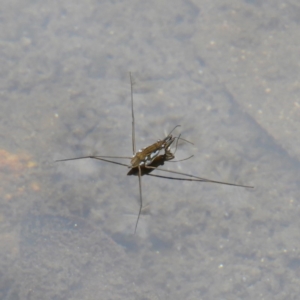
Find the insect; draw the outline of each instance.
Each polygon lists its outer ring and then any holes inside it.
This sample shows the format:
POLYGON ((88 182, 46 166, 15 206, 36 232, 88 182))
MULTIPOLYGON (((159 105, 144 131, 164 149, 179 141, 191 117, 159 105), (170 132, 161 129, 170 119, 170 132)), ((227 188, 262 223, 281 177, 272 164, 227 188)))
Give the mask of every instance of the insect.
MULTIPOLYGON (((130 169, 127 175, 137 175, 139 182, 139 197, 140 203, 138 215, 136 220, 134 233, 136 233, 137 228, 141 212, 143 207, 142 186, 142 176, 145 175, 168 179, 186 181, 190 181, 207 182, 226 185, 247 188, 253 188, 252 186, 242 185, 227 182, 217 181, 196 176, 189 174, 171 170, 160 168, 167 161, 169 161, 175 158, 175 153, 177 149, 178 139, 191 143, 180 136, 176 137, 171 134, 179 125, 175 126, 169 134, 163 139, 156 142, 151 145, 137 151, 136 152, 135 133, 135 122, 133 102, 133 82, 131 73, 129 72, 131 89, 131 104, 132 126, 132 143, 133 155, 132 157, 114 156, 86 156, 71 158, 56 160, 56 162, 69 161, 73 160, 86 159, 88 158, 100 160, 106 162, 124 166, 130 169), (179 177, 164 176, 151 173, 155 170, 157 170, 186 177, 179 177), (112 159, 130 159, 130 164, 126 164, 111 160, 112 159), (171 146, 177 139, 174 153, 172 153, 171 146)), ((183 160, 191 158, 191 156, 183 160)))

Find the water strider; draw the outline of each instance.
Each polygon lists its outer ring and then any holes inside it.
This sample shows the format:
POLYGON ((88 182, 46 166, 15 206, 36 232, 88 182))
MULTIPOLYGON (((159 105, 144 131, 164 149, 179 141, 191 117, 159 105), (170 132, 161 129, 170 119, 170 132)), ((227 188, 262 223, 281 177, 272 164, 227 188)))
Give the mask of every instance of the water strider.
MULTIPOLYGON (((133 155, 132 157, 114 156, 86 156, 57 160, 56 162, 68 161, 82 159, 90 158, 99 160, 131 168, 127 175, 137 175, 139 180, 139 188, 140 204, 138 216, 136 221, 134 233, 136 232, 137 227, 142 209, 143 205, 142 190, 142 176, 145 175, 174 180, 190 181, 207 182, 246 188, 254 188, 251 186, 241 185, 232 183, 217 181, 196 176, 189 174, 171 170, 168 170, 160 168, 166 161, 169 161, 175 158, 175 153, 177 149, 178 140, 180 139, 190 143, 179 136, 173 138, 172 133, 179 125, 175 126, 171 132, 163 139, 156 142, 151 145, 139 150, 136 153, 135 130, 135 121, 133 103, 133 82, 131 73, 129 73, 130 77, 131 91, 131 101, 132 123, 132 143, 133 155), (187 177, 188 178, 164 176, 150 173, 155 170, 157 170, 187 177), (130 164, 125 164, 115 161, 109 159, 130 159, 130 164), (171 145, 177 140, 174 154, 171 150, 171 145), (164 152, 160 154, 162 150, 164 152)), ((189 157, 183 160, 191 158, 189 157)))

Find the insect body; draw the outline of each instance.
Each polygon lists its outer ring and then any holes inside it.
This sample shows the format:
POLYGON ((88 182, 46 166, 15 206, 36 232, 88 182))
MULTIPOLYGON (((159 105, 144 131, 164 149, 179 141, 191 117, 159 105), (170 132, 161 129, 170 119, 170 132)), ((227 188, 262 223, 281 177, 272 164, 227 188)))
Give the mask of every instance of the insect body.
MULTIPOLYGON (((155 143, 147 147, 140 150, 136 153, 135 154, 131 160, 131 167, 134 168, 138 166, 147 166, 151 164, 155 158, 159 155, 160 151, 164 149, 165 150, 165 154, 168 153, 168 158, 170 158, 165 160, 169 160, 175 157, 174 156, 171 152, 170 149, 171 144, 174 142, 175 138, 170 133, 167 137, 162 140, 159 140, 155 143)), ((172 131, 177 127, 179 126, 176 126, 172 131)))

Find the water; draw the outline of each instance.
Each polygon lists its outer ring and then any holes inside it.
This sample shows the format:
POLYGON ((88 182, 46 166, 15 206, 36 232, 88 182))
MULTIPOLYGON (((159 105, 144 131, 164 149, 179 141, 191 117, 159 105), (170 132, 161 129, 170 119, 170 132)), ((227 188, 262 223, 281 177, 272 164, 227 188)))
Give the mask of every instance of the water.
POLYGON ((176 2, 156 1, 141 3, 137 1, 76 3, 72 1, 8 2, 2 5, 3 15, 1 37, 1 169, 2 195, 0 221, 1 299, 42 299, 104 299, 291 299, 298 294, 299 204, 298 87, 298 27, 295 4, 229 0, 225 1, 176 2), (138 178, 126 175, 128 170, 124 167, 88 160, 58 163, 53 160, 91 154, 132 156, 129 70, 133 71, 137 148, 146 146, 165 136, 178 123, 183 137, 196 145, 180 144, 176 159, 195 154, 192 159, 184 162, 164 164, 166 168, 218 180, 254 185, 256 189, 250 190, 205 183, 177 182, 143 176, 143 196, 146 209, 140 220, 137 233, 133 235, 139 205, 138 178))

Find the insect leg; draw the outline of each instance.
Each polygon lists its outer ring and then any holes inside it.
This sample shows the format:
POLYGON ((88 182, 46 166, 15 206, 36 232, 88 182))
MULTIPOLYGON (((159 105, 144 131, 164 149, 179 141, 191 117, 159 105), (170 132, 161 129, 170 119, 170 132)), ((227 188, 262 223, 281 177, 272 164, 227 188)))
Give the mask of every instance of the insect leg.
POLYGON ((136 222, 134 234, 136 233, 136 231, 138 223, 142 209, 142 186, 141 182, 142 178, 141 173, 141 168, 142 167, 138 166, 138 171, 139 171, 138 175, 139 179, 139 185, 140 201, 140 206, 137 220, 136 222))

